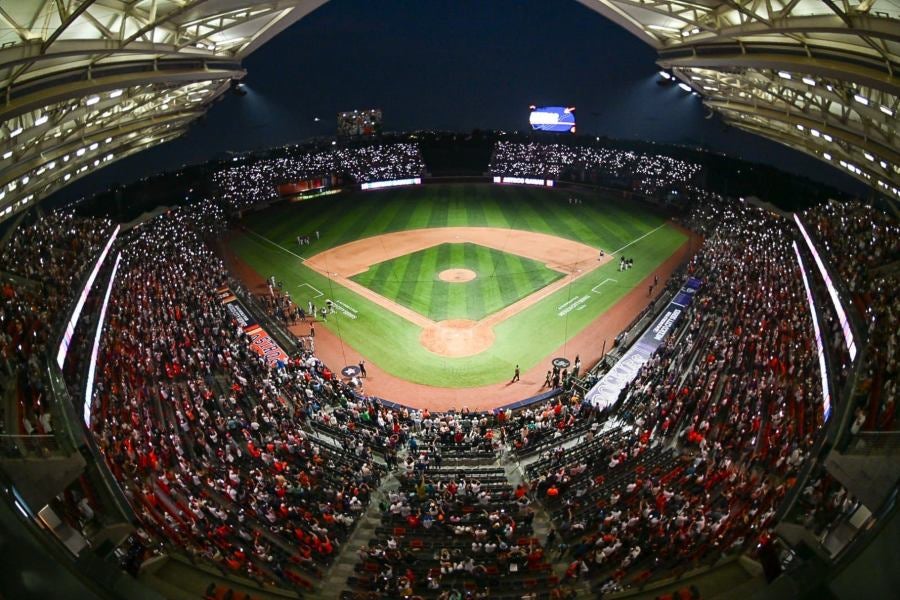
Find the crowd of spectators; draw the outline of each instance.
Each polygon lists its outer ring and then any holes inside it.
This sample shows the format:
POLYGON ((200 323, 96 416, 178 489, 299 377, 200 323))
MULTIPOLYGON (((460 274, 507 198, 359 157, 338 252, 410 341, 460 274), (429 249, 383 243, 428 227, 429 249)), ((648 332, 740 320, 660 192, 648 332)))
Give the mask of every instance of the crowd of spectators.
POLYGON ((17 415, 2 415, 3 422, 0 431, 12 434, 48 434, 52 432, 51 415, 46 392, 48 384, 44 368, 48 350, 59 330, 59 319, 67 310, 80 289, 79 284, 108 240, 113 228, 109 220, 77 217, 72 211, 57 211, 38 217, 30 224, 19 225, 0 252, 2 295, 0 302, 0 366, 5 384, 16 386, 17 415))
MULTIPOLYGON (((844 307, 859 315, 863 324, 869 353, 863 365, 863 380, 859 387, 857 414, 854 424, 854 434, 860 430, 896 430, 900 425, 896 411, 896 402, 900 389, 900 347, 900 297, 895 293, 900 285, 897 263, 900 259, 900 225, 894 215, 859 201, 839 203, 831 201, 805 211, 802 218, 823 249, 828 261, 837 271, 836 276, 844 283, 852 298, 852 306, 844 307)), ((842 342, 838 332, 830 336, 842 342)))
POLYGON ((108 310, 108 321, 98 362, 99 381, 95 387, 91 427, 101 451, 142 521, 144 538, 150 551, 170 543, 229 572, 245 573, 261 581, 304 587, 328 564, 380 481, 381 471, 366 448, 351 453, 309 435, 303 424, 319 403, 342 401, 350 393, 313 355, 299 354, 281 369, 252 352, 246 334, 228 316, 219 293, 229 282, 221 261, 207 248, 195 225, 207 217, 182 210, 164 215, 136 228, 124 245, 123 257, 108 310))
POLYGON ((535 512, 530 506, 527 487, 523 485, 512 487, 501 467, 486 466, 461 469, 424 467, 401 475, 399 488, 389 491, 382 507, 382 524, 376 531, 374 540, 360 551, 359 575, 351 582, 361 597, 402 597, 473 598, 520 598, 532 591, 545 592, 559 582, 547 562, 540 542, 532 536, 535 512))
POLYGON ((531 470, 535 487, 552 509, 577 571, 600 579, 606 592, 688 565, 745 549, 770 527, 777 506, 809 452, 822 421, 822 400, 817 375, 811 320, 788 230, 789 222, 737 202, 703 203, 692 216, 691 225, 705 236, 704 244, 688 265, 688 273, 703 282, 680 326, 621 394, 617 414, 627 424, 569 449, 559 448, 531 470))
POLYGON ((659 154, 649 154, 598 146, 589 146, 559 143, 497 141, 490 163, 490 172, 495 175, 557 179, 576 179, 601 183, 605 180, 627 181, 636 191, 649 196, 674 190, 699 190, 699 179, 703 169, 700 165, 659 154))
POLYGON ((240 163, 221 169, 211 177, 219 192, 219 197, 233 209, 242 209, 264 201, 276 200, 279 196, 277 186, 281 184, 296 182, 316 177, 331 176, 348 177, 356 183, 402 179, 421 176, 425 168, 418 145, 413 143, 396 143, 392 144, 375 144, 356 147, 335 147, 324 150, 291 153, 281 157, 236 159, 240 163))
MULTIPOLYGON (((558 583, 546 559, 565 561, 565 582, 591 579, 600 592, 611 592, 749 548, 772 527, 778 504, 793 485, 823 423, 823 404, 809 309, 792 244, 793 222, 738 201, 709 199, 695 206, 685 223, 705 238, 684 272, 702 283, 680 322, 619 397, 614 414, 597 412, 576 393, 564 392, 538 405, 493 413, 393 408, 354 392, 307 348, 292 349, 288 363, 274 366, 251 350, 248 338, 224 308, 222 290, 236 285, 204 238, 220 233, 226 220, 219 205, 209 202, 165 213, 123 235, 122 259, 111 297, 98 365, 90 423, 97 445, 142 522, 140 538, 150 552, 176 547, 228 571, 283 586, 308 587, 328 567, 391 469, 401 484, 380 505, 382 525, 361 555, 360 572, 352 584, 367 597, 435 596, 452 590, 475 597, 496 597, 499 585, 514 582, 517 596, 558 583), (516 458, 539 454, 526 468, 527 484, 511 485, 502 467, 459 467, 459 458, 493 464, 508 448, 516 458), (549 508, 554 528, 544 545, 532 533, 535 499, 549 508)), ((0 309, 0 363, 17 387, 21 407, 16 433, 51 432, 41 365, 57 316, 64 313, 112 230, 112 223, 57 211, 19 229, 0 253, 0 270, 8 273, 0 309)), ((900 259, 900 228, 894 218, 862 203, 827 204, 803 214, 851 296, 866 325, 870 351, 853 429, 896 429, 898 301, 893 263, 900 259)), ((320 174, 321 164, 361 180, 412 176, 422 169, 415 145, 390 146, 395 162, 379 159, 380 145, 237 165, 216 175, 232 209, 269 198, 277 182, 320 174)), ((558 176, 571 169, 604 169, 658 186, 693 182, 696 166, 662 157, 592 148, 498 142, 491 170, 502 174, 558 176)), ((855 500, 824 472, 817 471, 800 494, 802 521, 819 534, 855 508, 855 500)), ((285 296, 273 295, 262 304, 286 326, 306 318, 285 296)))

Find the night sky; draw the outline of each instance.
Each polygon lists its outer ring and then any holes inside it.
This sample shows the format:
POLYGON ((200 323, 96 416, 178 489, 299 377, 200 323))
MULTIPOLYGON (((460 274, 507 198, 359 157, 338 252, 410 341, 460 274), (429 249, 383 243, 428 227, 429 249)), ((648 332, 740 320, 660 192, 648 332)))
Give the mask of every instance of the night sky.
POLYGON ((709 120, 699 99, 673 86, 659 86, 654 51, 633 35, 573 0, 332 0, 264 45, 246 60, 248 94, 242 98, 230 94, 212 107, 204 124, 194 124, 186 137, 118 162, 75 185, 70 193, 85 194, 160 171, 207 160, 226 151, 265 148, 303 140, 311 136, 334 135, 337 111, 376 107, 383 108, 385 132, 424 129, 468 131, 474 128, 527 130, 528 104, 576 105, 579 133, 702 146, 753 161, 765 162, 845 188, 860 189, 855 181, 823 163, 779 145, 725 126, 718 117, 709 120))

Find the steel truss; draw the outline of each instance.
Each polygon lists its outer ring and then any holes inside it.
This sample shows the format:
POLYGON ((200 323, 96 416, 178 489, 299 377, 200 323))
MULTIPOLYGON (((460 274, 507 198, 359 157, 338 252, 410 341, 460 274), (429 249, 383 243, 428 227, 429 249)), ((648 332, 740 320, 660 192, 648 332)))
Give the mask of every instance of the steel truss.
POLYGON ((578 0, 622 26, 658 50, 658 65, 702 98, 704 104, 721 115, 728 124, 771 139, 832 164, 894 199, 900 198, 900 156, 897 120, 900 78, 900 3, 888 0, 578 0))

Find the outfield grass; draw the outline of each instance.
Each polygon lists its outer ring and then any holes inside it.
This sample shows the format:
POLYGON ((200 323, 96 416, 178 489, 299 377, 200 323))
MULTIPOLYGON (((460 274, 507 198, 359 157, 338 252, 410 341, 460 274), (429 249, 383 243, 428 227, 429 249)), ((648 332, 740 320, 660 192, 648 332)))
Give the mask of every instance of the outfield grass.
POLYGON ((350 278, 358 283, 435 321, 451 319, 465 319, 477 321, 512 304, 564 276, 562 272, 552 270, 539 262, 528 258, 467 242, 463 243, 445 243, 373 265, 366 271, 350 278), (463 283, 441 281, 438 276, 443 270, 465 267, 477 274, 474 280, 463 283))
MULTIPOLYGON (((244 219, 249 233, 235 235, 232 249, 264 278, 274 274, 300 304, 313 298, 320 306, 326 297, 346 304, 356 311, 354 320, 341 314, 322 324, 386 371, 410 381, 445 387, 468 387, 508 380, 516 362, 526 371, 589 324, 652 272, 686 240, 684 235, 657 216, 626 204, 586 196, 584 204, 570 205, 565 191, 516 187, 454 184, 421 186, 384 191, 348 193, 297 203, 284 203, 244 219), (628 246, 621 254, 634 259, 634 268, 619 273, 615 259, 498 325, 494 346, 476 356, 447 359, 424 350, 418 342, 420 328, 304 266, 302 258, 356 239, 400 230, 450 226, 481 226, 523 229, 572 239, 611 253, 628 246), (295 237, 311 233, 313 245, 298 247, 295 237), (570 302, 579 302, 580 310, 565 311, 559 308, 570 302)), ((360 357, 347 357, 353 363, 360 357)))

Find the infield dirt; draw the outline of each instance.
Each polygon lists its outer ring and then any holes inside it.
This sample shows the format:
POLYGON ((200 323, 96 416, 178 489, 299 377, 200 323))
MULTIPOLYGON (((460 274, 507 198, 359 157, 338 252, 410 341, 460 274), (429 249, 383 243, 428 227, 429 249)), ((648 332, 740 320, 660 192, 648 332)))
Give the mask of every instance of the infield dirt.
POLYGON ((596 269, 612 259, 610 254, 601 255, 597 249, 582 243, 548 234, 512 229, 481 227, 444 227, 402 231, 359 239, 324 251, 306 260, 304 264, 328 278, 422 328, 419 341, 425 349, 439 356, 460 357, 476 355, 488 349, 494 341, 494 327, 596 269), (563 277, 508 306, 478 321, 462 320, 434 321, 352 280, 353 276, 368 270, 370 266, 445 243, 466 243, 476 244, 541 262, 548 268, 564 273, 563 277))

